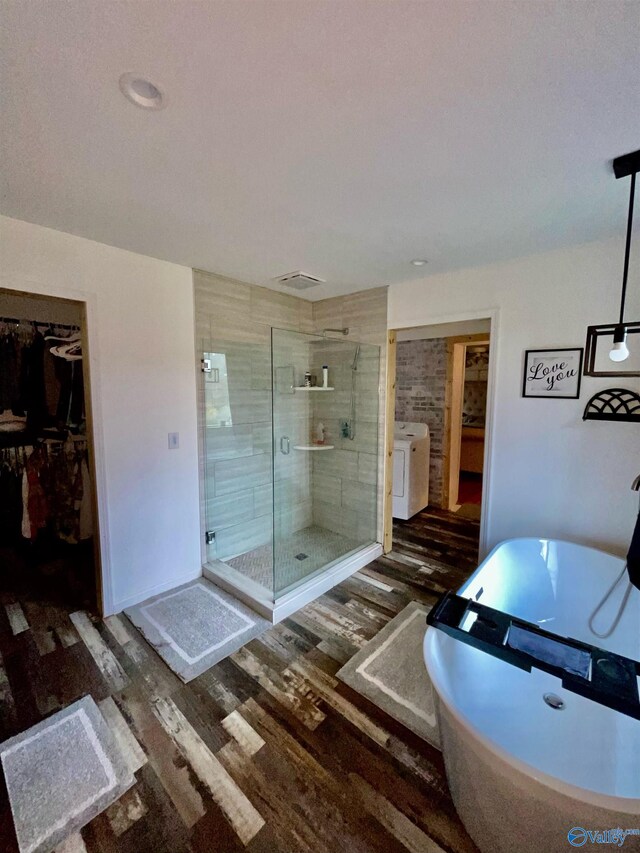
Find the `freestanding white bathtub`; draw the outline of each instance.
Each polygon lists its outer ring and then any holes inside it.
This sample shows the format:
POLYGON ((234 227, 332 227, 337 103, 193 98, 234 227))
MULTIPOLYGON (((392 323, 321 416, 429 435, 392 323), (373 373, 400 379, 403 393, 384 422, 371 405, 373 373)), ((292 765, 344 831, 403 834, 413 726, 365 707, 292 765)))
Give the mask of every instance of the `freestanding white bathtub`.
MULTIPOLYGON (((567 835, 572 828, 591 830, 631 829, 639 833, 626 836, 622 850, 640 850, 640 722, 561 688, 560 679, 535 669, 528 673, 454 639, 434 628, 427 629, 424 644, 425 661, 434 689, 447 775, 455 806, 471 837, 483 853, 554 853, 573 849, 567 835), (544 693, 555 693, 566 703, 563 709, 553 709, 543 699, 544 693)), ((593 636, 587 619, 625 564, 620 558, 578 545, 554 540, 514 539, 498 544, 458 593, 487 605, 539 625, 548 631, 580 640, 640 661, 640 591, 634 588, 615 632, 605 641, 593 636)), ((601 634, 611 625, 626 586, 626 577, 618 586, 594 626, 601 634)), ((573 844, 588 849, 615 849, 615 843, 603 847, 577 832, 573 844)))

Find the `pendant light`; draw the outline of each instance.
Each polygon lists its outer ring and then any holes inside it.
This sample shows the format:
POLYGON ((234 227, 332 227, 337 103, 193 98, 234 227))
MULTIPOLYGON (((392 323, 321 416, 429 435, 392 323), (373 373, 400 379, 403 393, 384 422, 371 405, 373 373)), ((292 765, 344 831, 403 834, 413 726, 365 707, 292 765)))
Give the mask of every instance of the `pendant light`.
POLYGON ((630 192, 621 297, 619 319, 616 324, 588 326, 587 334, 584 374, 592 376, 640 376, 640 370, 609 369, 611 370, 596 369, 596 360, 598 343, 600 338, 609 338, 611 342, 608 353, 608 358, 613 369, 615 364, 621 364, 628 360, 630 351, 627 341, 629 335, 640 333, 640 322, 625 322, 624 315, 629 266, 633 220, 636 175, 640 168, 640 150, 617 158, 613 162, 615 178, 630 177, 630 192))

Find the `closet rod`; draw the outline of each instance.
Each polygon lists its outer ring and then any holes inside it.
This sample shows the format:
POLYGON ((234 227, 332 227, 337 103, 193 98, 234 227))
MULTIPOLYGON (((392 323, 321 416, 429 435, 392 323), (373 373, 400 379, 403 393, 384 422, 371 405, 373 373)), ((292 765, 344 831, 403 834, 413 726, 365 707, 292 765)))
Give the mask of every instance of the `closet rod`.
POLYGON ((5 317, 0 317, 0 323, 18 324, 23 323, 30 323, 39 326, 52 326, 58 328, 79 330, 80 326, 77 324, 67 324, 55 322, 26 320, 24 319, 5 317))

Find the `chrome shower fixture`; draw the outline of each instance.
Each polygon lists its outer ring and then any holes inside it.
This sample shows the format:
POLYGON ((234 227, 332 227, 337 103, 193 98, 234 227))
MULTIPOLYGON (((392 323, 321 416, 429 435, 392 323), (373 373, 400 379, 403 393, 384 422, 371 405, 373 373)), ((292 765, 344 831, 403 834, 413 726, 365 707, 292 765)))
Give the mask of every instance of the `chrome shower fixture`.
POLYGON ((350 368, 354 371, 357 370, 357 366, 359 358, 360 352, 360 344, 358 344, 357 343, 355 352, 354 359, 352 363, 352 368, 350 368))
POLYGON ((350 440, 354 440, 356 436, 356 383, 357 379, 356 374, 360 352, 360 344, 357 344, 353 361, 351 367, 351 385, 350 408, 350 416, 347 427, 346 437, 350 440))

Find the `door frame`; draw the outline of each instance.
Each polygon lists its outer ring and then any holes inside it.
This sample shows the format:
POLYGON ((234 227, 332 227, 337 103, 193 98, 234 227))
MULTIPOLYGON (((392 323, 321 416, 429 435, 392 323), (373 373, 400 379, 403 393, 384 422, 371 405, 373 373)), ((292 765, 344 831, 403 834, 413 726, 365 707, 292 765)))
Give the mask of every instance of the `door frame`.
POLYGON ((490 334, 479 333, 477 334, 447 337, 447 355, 444 420, 443 429, 443 508, 453 511, 459 507, 458 500, 462 429, 463 403, 467 347, 485 344, 489 345, 489 355, 491 351, 490 334))
MULTIPOLYGON (((403 326, 389 329, 388 354, 391 347, 391 336, 393 336, 393 358, 389 361, 387 371, 387 409, 385 442, 384 511, 384 532, 383 541, 385 554, 391 550, 393 533, 392 502, 392 474, 393 440, 395 416, 396 360, 397 331, 439 325, 452 324, 478 320, 490 320, 490 330, 488 334, 490 342, 483 470, 483 496, 481 509, 479 549, 479 559, 484 558, 489 551, 490 533, 490 522, 492 514, 493 504, 494 417, 496 390, 496 370, 499 341, 499 308, 489 308, 484 310, 436 316, 419 319, 411 326, 403 326)), ((486 331, 482 336, 487 337, 486 331)))
POLYGON ((93 537, 96 589, 96 610, 101 617, 114 613, 106 513, 107 502, 106 489, 106 472, 104 454, 104 440, 101 423, 100 391, 97 338, 97 296, 87 292, 59 287, 51 287, 29 280, 17 280, 13 275, 10 281, 5 277, 0 278, 0 287, 18 296, 77 304, 80 310, 83 359, 84 400, 87 432, 88 464, 92 488, 93 537))

